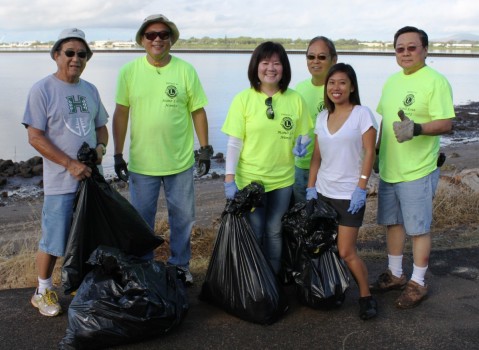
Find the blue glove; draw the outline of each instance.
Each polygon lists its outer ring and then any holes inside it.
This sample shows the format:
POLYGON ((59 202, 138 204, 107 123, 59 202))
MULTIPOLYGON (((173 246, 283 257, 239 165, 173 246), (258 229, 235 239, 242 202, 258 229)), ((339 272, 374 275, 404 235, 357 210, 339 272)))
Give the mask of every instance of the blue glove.
POLYGON ((298 157, 304 157, 307 153, 307 147, 311 141, 311 140, 308 135, 301 136, 301 135, 297 138, 295 146, 293 149, 293 154, 298 157))
POLYGON ((347 211, 353 214, 357 213, 365 204, 366 202, 366 198, 367 190, 365 189, 361 189, 360 187, 356 187, 352 195, 350 203, 350 206, 347 211))
POLYGON ((237 185, 236 185, 235 181, 230 181, 232 182, 226 182, 224 183, 225 195, 226 199, 229 200, 234 199, 235 195, 238 191, 237 185))
POLYGON ((315 187, 310 187, 306 189, 306 200, 308 201, 312 199, 317 199, 318 197, 317 191, 315 187))

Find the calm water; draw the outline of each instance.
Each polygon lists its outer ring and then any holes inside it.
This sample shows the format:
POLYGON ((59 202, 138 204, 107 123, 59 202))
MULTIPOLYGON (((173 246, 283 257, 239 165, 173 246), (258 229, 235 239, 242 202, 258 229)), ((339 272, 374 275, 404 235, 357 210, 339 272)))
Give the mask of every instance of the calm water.
MULTIPOLYGON (((56 71, 56 64, 47 53, 0 53, 0 159, 11 159, 15 161, 27 160, 38 153, 27 143, 27 134, 21 122, 27 95, 31 86, 43 77, 56 71)), ((206 110, 208 114, 210 141, 216 152, 225 152, 226 144, 226 137, 220 130, 232 99, 237 92, 249 86, 247 78, 247 67, 251 54, 204 54, 182 53, 176 55, 192 63, 197 70, 209 100, 206 110)), ((382 86, 389 75, 399 69, 393 56, 340 56, 339 61, 351 64, 355 68, 358 78, 362 104, 368 106, 374 111, 380 96, 382 86)), ((479 100, 479 93, 477 86, 479 75, 479 60, 472 58, 452 58, 434 57, 428 59, 428 64, 445 75, 452 85, 455 105, 479 100)), ((104 105, 112 117, 115 105, 114 100, 117 72, 123 64, 143 54, 139 53, 101 53, 97 52, 89 62, 82 77, 96 85, 100 92, 104 105)), ((309 76, 303 55, 293 54, 289 56, 293 72, 291 87, 309 76)), ((111 171, 113 163, 113 141, 111 140, 104 163, 106 172, 111 171)))

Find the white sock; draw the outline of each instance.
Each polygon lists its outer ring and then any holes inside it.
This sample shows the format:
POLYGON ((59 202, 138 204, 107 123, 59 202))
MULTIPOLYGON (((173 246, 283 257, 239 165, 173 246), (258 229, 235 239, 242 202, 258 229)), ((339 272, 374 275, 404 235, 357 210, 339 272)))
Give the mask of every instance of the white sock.
POLYGON ((426 285, 425 284, 424 279, 425 279, 425 275, 428 268, 428 266, 424 267, 419 267, 414 264, 413 265, 413 272, 411 277, 411 281, 412 280, 422 286, 426 285))
POLYGON ((38 288, 38 293, 40 294, 44 294, 46 289, 52 289, 53 286, 52 281, 52 277, 51 277, 47 279, 41 279, 39 276, 38 278, 38 283, 39 281, 38 288))
POLYGON ((402 265, 403 255, 397 256, 389 255, 388 253, 388 267, 390 270, 393 276, 397 277, 401 277, 403 273, 402 265))

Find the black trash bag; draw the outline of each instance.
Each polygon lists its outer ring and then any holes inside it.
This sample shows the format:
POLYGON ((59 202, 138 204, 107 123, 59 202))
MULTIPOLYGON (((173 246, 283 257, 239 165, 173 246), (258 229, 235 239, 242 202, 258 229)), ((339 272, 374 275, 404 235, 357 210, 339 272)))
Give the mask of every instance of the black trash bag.
POLYGON ((326 203, 320 200, 312 202, 301 202, 292 207, 284 216, 282 221, 283 225, 284 248, 282 263, 283 281, 296 284, 296 295, 300 302, 314 308, 327 308, 341 305, 345 297, 345 292, 349 285, 349 278, 345 264, 339 257, 337 250, 336 243, 338 224, 336 219, 337 215, 336 211, 326 203), (312 208, 307 208, 310 204, 314 204, 312 208))
POLYGON ((228 202, 222 215, 222 219, 206 275, 199 298, 204 301, 211 303, 244 320, 261 324, 272 324, 282 316, 288 309, 287 298, 278 281, 270 265, 256 241, 255 235, 243 214, 258 205, 264 192, 263 186, 256 183, 252 183, 237 193, 234 199, 228 202))
POLYGON ((180 325, 187 313, 189 306, 185 284, 177 274, 177 268, 154 260, 145 261, 136 257, 126 255, 115 248, 101 246, 91 254, 87 263, 95 267, 85 277, 69 307, 68 314, 68 323, 65 336, 60 343, 60 349, 97 349, 144 340, 148 338, 164 335, 180 325))
POLYGON ((303 253, 299 260, 299 270, 292 272, 296 287, 296 296, 300 302, 310 307, 317 309, 324 309, 342 306, 345 298, 345 293, 349 285, 348 271, 344 263, 339 257, 335 246, 331 246, 328 250, 324 251, 318 256, 313 256, 307 253, 306 250, 301 250, 303 253))
POLYGON ((282 266, 281 277, 284 284, 290 284, 295 282, 292 274, 295 269, 295 265, 302 253, 298 248, 301 242, 301 249, 305 249, 312 256, 318 256, 324 251, 335 244, 337 233, 337 214, 335 210, 325 202, 316 200, 308 202, 300 202, 294 205, 282 218, 283 232, 282 266))
MULTIPOLYGON (((61 275, 62 284, 65 294, 69 294, 79 287, 84 277, 93 267, 85 263, 93 251, 100 245, 115 247, 129 255, 142 256, 152 251, 164 242, 163 238, 155 236, 153 231, 126 198, 111 187, 100 173, 96 165, 88 161, 92 151, 85 143, 78 153, 78 158, 82 160, 92 168, 92 176, 82 181, 76 196, 75 211, 67 245, 61 275)), ((95 156, 97 152, 93 149, 95 156)))

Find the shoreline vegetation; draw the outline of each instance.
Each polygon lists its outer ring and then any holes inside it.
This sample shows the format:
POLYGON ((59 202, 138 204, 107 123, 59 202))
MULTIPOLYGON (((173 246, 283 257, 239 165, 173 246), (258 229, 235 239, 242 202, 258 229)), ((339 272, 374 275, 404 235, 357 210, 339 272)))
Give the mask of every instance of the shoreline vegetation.
MULTIPOLYGON (((255 48, 179 48, 177 47, 171 50, 171 53, 176 54, 180 53, 215 54, 221 53, 224 54, 251 54, 255 48)), ((362 49, 337 49, 338 54, 342 55, 361 56, 395 56, 393 49, 378 48, 380 49, 368 48, 362 49)), ((467 58, 479 58, 479 48, 476 50, 440 50, 430 49, 428 53, 428 57, 444 57, 467 58)), ((92 47, 93 53, 144 53, 144 49, 140 48, 110 47, 98 48, 92 47)), ((17 53, 48 53, 51 47, 17 48, 7 48, 0 46, 0 54, 17 53)), ((304 55, 307 49, 291 49, 286 49, 288 54, 293 55, 297 54, 304 55)))
MULTIPOLYGON (((220 38, 204 37, 200 38, 192 37, 186 39, 181 38, 177 41, 172 49, 172 53, 241 53, 250 54, 260 43, 269 40, 281 43, 289 54, 305 54, 310 38, 306 39, 246 37, 226 37, 220 38)), ((479 57, 479 41, 463 39, 459 37, 441 40, 429 39, 428 56, 433 57, 455 57, 474 58, 479 57)), ((356 39, 347 39, 341 38, 333 41, 339 54, 344 55, 395 55, 392 41, 385 41, 377 40, 363 41, 356 39)), ((88 42, 94 53, 107 53, 111 52, 124 53, 144 52, 143 48, 138 45, 133 39, 126 40, 97 40, 88 42)), ((55 41, 42 42, 35 39, 30 41, 5 43, 0 41, 0 53, 29 52, 49 52, 55 41)))

